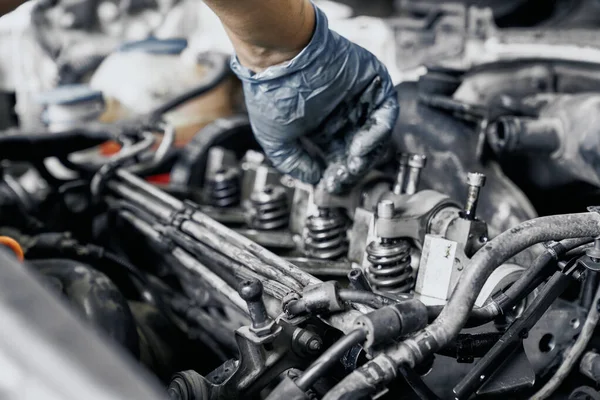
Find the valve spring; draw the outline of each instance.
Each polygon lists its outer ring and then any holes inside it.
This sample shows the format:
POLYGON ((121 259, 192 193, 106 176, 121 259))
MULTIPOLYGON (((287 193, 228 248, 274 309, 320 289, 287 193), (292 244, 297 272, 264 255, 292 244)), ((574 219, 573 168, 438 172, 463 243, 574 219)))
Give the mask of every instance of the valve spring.
POLYGON ((309 217, 306 223, 305 251, 308 256, 319 259, 336 259, 346 254, 348 250, 348 241, 346 233, 348 222, 346 217, 343 213, 336 209, 320 209, 318 215, 309 217))
POLYGON ((226 208, 236 206, 240 201, 240 184, 238 174, 236 168, 224 168, 217 171, 207 182, 207 200, 210 205, 221 208, 226 208))
POLYGON ((262 191, 253 193, 250 197, 250 211, 249 226, 258 230, 273 230, 280 229, 287 226, 289 222, 289 216, 290 212, 286 192, 284 188, 280 186, 267 185, 262 191))
POLYGON ((411 265, 411 258, 410 254, 411 246, 406 240, 388 239, 382 239, 381 242, 377 241, 371 242, 367 248, 367 258, 370 264, 369 269, 369 280, 374 289, 381 292, 396 294, 409 292, 414 288, 415 282, 411 265))

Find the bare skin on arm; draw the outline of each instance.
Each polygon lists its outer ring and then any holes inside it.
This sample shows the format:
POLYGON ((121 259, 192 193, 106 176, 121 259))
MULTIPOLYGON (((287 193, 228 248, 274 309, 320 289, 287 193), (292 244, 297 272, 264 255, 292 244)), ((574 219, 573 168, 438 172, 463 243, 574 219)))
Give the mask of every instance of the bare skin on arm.
POLYGON ((1 0, 0 3, 0 16, 12 11, 20 5, 26 2, 24 1, 26 0, 1 0))
POLYGON ((293 59, 310 42, 315 26, 315 16, 312 4, 307 0, 204 0, 207 4, 219 16, 229 35, 235 48, 238 58, 243 65, 255 72, 259 72, 269 67, 293 59))

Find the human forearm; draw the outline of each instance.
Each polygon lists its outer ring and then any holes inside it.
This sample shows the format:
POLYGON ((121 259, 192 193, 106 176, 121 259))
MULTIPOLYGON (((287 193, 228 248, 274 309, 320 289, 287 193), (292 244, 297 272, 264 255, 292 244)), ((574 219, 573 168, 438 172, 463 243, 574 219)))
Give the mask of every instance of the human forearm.
POLYGON ((253 71, 258 72, 270 66, 292 59, 309 43, 313 33, 315 24, 315 16, 313 7, 309 0, 204 0, 212 8, 222 21, 234 45, 238 58, 242 64, 253 71))
POLYGON ((25 2, 27 0, 1 0, 0 3, 0 16, 5 14, 13 10, 17 7, 25 2))

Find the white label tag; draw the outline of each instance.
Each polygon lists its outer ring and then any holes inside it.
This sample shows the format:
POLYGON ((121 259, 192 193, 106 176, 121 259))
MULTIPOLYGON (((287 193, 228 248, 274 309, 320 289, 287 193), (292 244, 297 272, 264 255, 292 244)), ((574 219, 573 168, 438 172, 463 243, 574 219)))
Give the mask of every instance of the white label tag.
POLYGON ((457 246, 456 242, 433 236, 427 235, 425 238, 425 243, 424 247, 429 251, 422 257, 419 269, 417 283, 417 291, 420 295, 434 298, 442 300, 447 300, 450 292, 449 288, 457 246))

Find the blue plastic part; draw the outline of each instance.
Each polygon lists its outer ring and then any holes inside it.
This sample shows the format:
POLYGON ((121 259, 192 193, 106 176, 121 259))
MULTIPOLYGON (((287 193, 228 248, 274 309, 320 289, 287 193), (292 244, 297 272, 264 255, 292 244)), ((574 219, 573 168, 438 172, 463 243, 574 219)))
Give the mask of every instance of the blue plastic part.
POLYGON ((245 97, 252 127, 258 141, 274 166, 284 173, 311 184, 321 183, 330 192, 341 192, 361 178, 378 160, 389 140, 399 112, 397 95, 387 69, 373 54, 329 29, 326 15, 315 5, 316 21, 315 33, 306 48, 292 60, 256 73, 243 66, 235 56, 231 63, 232 69, 243 82, 245 97), (320 160, 310 155, 303 140, 308 140, 319 149, 324 159, 320 160))
POLYGON ((153 38, 149 38, 139 41, 129 42, 125 43, 118 48, 117 51, 122 53, 127 52, 142 52, 150 54, 177 55, 183 52, 183 51, 188 45, 187 39, 183 38, 161 39, 153 38))

